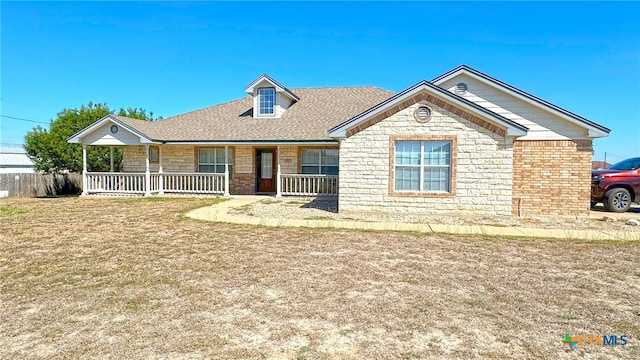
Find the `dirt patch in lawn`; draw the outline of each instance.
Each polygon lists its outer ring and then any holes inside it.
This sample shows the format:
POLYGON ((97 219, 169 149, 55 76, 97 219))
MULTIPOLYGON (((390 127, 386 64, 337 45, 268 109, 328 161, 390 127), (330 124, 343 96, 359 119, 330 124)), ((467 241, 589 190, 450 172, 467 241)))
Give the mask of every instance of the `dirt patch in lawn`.
POLYGON ((174 199, 159 201, 114 199, 61 198, 55 199, 0 199, 0 207, 12 210, 0 211, 0 358, 77 358, 81 357, 144 358, 281 358, 285 359, 442 358, 640 358, 640 242, 554 241, 400 233, 252 227, 194 221, 180 215, 183 210, 211 203, 205 199, 174 199), (626 334, 629 345, 613 347, 578 346, 573 351, 561 342, 565 334, 626 334))
POLYGON ((640 215, 631 212, 621 215, 609 212, 594 213, 594 217, 548 216, 532 216, 520 218, 516 216, 488 216, 468 214, 462 215, 447 215, 404 213, 368 212, 339 212, 336 198, 322 198, 318 199, 304 198, 284 198, 282 199, 267 199, 248 204, 242 207, 231 209, 229 213, 261 217, 285 219, 318 220, 352 220, 376 222, 405 223, 455 225, 465 225, 469 226, 482 225, 487 226, 577 230, 620 231, 637 233, 640 240, 640 227, 626 224, 626 220, 630 218, 640 219, 640 215))

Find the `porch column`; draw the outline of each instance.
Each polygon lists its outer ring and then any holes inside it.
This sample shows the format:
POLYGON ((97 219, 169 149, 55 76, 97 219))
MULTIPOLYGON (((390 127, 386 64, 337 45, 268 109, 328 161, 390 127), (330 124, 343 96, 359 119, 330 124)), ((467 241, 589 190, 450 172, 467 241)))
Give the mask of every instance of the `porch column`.
POLYGON ((82 195, 87 195, 88 191, 87 186, 87 154, 86 145, 82 144, 82 159, 83 163, 82 178, 82 195))
POLYGON ((150 187, 151 183, 150 172, 150 159, 149 161, 150 148, 149 144, 145 144, 145 168, 146 166, 145 173, 145 183, 144 196, 150 196, 151 194, 150 187))
POLYGON ((110 172, 114 172, 114 158, 113 160, 114 153, 113 146, 110 146, 110 172))
POLYGON ((228 161, 229 163, 228 154, 228 146, 225 146, 225 161, 224 182, 224 197, 228 197, 230 196, 229 189, 229 176, 228 161))
POLYGON ((276 198, 280 198, 282 196, 281 191, 281 176, 280 155, 280 146, 277 146, 277 165, 276 186, 276 198))
POLYGON ((158 171, 159 175, 159 190, 159 194, 162 195, 164 194, 163 173, 163 160, 162 149, 162 145, 158 145, 159 165, 158 171))

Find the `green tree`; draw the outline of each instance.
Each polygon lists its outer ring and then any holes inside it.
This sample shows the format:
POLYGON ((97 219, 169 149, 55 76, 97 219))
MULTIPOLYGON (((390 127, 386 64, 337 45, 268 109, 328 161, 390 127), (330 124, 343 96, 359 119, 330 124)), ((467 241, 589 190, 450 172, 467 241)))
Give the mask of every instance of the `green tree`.
MULTIPOLYGON (((29 156, 33 161, 37 170, 49 173, 57 173, 66 171, 73 172, 82 172, 82 146, 78 144, 71 144, 67 143, 68 138, 96 121, 109 114, 114 114, 106 104, 95 104, 91 102, 87 105, 83 105, 78 109, 65 109, 58 113, 57 118, 52 120, 48 130, 38 126, 28 132, 25 138, 25 148, 29 156)), ((87 170, 92 171, 110 171, 110 151, 108 146, 87 146, 87 170)), ((117 113, 117 115, 150 121, 154 120, 153 113, 140 108, 121 108, 117 113)), ((121 149, 116 148, 114 152, 114 163, 118 169, 122 159, 121 149)))

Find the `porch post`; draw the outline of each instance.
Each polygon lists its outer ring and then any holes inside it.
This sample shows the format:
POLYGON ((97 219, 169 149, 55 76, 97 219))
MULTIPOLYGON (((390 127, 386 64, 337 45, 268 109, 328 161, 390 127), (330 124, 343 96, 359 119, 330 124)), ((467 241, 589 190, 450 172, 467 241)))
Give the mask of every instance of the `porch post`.
POLYGON ((277 146, 277 165, 276 186, 276 198, 280 198, 282 196, 281 191, 281 176, 280 155, 280 146, 277 146))
POLYGON ((144 196, 150 196, 151 194, 150 187, 151 183, 150 178, 150 164, 149 155, 150 149, 149 144, 145 144, 145 167, 146 165, 145 174, 145 183, 144 196))
POLYGON ((84 143, 82 146, 82 159, 83 163, 82 178, 82 195, 87 195, 88 191, 87 186, 87 151, 86 146, 84 143))
POLYGON ((114 172, 114 158, 113 160, 114 153, 113 146, 110 146, 110 172, 114 172))
POLYGON ((163 173, 163 160, 162 149, 162 145, 158 145, 159 161, 159 166, 158 170, 159 176, 159 194, 162 195, 164 194, 163 173))
POLYGON ((228 146, 225 146, 225 161, 224 182, 224 197, 228 197, 230 196, 229 189, 229 177, 228 160, 229 162, 228 155, 228 146))

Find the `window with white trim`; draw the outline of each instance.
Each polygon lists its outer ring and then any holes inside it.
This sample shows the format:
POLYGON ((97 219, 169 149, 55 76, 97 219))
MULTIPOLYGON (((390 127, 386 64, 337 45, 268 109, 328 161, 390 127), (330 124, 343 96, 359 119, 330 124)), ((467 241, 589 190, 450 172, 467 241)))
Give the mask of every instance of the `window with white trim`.
POLYGON ((228 165, 228 170, 231 178, 232 170, 232 149, 228 149, 227 155, 225 160, 225 150, 224 148, 200 148, 198 151, 198 172, 207 173, 225 173, 225 161, 228 165))
POLYGON ((302 166, 301 170, 302 174, 317 174, 338 175, 339 155, 339 149, 303 149, 301 153, 301 164, 302 166))
POLYGON ((271 116, 275 115, 275 88, 268 87, 270 88, 258 88, 258 116, 271 116))
POLYGON ((451 192, 451 141, 395 141, 395 179, 394 190, 400 192, 433 192, 438 193, 451 192))
POLYGON ((158 163, 159 161, 159 147, 157 146, 150 146, 149 149, 149 159, 151 163, 158 163))

